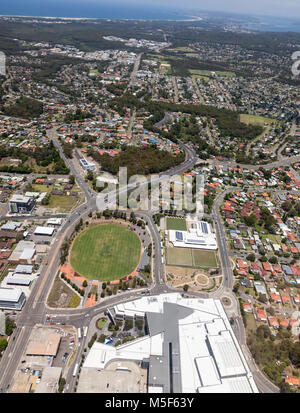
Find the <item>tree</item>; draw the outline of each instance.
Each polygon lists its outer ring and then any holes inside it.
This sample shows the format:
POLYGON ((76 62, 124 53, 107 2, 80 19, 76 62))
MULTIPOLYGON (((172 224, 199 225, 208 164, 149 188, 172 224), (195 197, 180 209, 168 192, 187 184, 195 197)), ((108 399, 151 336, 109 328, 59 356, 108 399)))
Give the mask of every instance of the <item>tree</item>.
POLYGON ((14 326, 15 328, 15 324, 14 320, 13 320, 8 317, 6 317, 5 324, 6 324, 5 329, 6 329, 5 331, 6 335, 10 336, 12 334, 13 330, 14 326))
POLYGON ((58 392, 61 393, 62 393, 63 390, 66 383, 66 382, 65 378, 60 377, 62 378, 59 379, 59 383, 58 392))
POLYGON ((278 262, 278 260, 276 256, 272 256, 269 260, 270 263, 273 264, 277 264, 278 262))
POLYGON ((8 344, 6 339, 0 339, 0 352, 4 351, 6 349, 7 345, 8 344))
POLYGON ((124 325, 124 331, 127 331, 133 328, 133 320, 127 319, 126 318, 124 325))
POLYGON ((252 227, 254 227, 257 221, 257 220, 256 216, 252 213, 251 215, 244 217, 244 220, 247 226, 252 227))
POLYGON ((187 285, 186 283, 183 287, 183 289, 186 293, 188 291, 189 287, 188 283, 187 285))
POLYGON ((258 301, 263 302, 261 303, 266 303, 267 302, 267 298, 265 294, 261 294, 260 292, 258 299, 258 301))
POLYGON ((254 262, 256 258, 254 253, 249 254, 246 258, 248 260, 252 262, 254 262))
POLYGON ((275 311, 273 307, 269 307, 265 310, 271 315, 274 316, 275 315, 275 311))
POLYGON ((83 287, 87 287, 88 285, 87 280, 84 280, 82 284, 83 287))
POLYGON ((280 385, 280 393, 291 393, 291 389, 289 384, 284 381, 282 381, 282 383, 280 385))

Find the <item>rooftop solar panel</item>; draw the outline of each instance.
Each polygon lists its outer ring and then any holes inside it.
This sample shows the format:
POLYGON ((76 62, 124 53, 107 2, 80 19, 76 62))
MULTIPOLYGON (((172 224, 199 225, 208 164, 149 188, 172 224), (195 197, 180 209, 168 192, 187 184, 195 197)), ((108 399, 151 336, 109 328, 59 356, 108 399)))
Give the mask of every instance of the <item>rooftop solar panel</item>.
POLYGON ((183 240, 183 236, 182 232, 176 231, 176 238, 178 241, 182 241, 183 240))
POLYGON ((207 223, 203 222, 201 222, 201 228, 203 233, 208 234, 208 230, 207 223))

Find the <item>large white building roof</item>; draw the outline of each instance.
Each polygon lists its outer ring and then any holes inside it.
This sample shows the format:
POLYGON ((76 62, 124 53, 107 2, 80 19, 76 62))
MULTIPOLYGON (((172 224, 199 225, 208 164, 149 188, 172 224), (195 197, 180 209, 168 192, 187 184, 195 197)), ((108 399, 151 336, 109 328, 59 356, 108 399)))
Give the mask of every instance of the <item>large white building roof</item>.
POLYGON ((15 194, 10 198, 10 202, 23 203, 28 203, 31 198, 27 196, 24 196, 19 194, 15 194))
POLYGON ((0 288, 0 301, 15 302, 17 303, 19 300, 22 293, 22 290, 19 288, 0 288))
POLYGON ((221 302, 213 299, 184 298, 178 293, 172 293, 149 297, 143 297, 137 300, 117 305, 109 310, 112 317, 122 317, 146 316, 149 331, 149 335, 117 347, 110 346, 98 343, 94 344, 85 361, 83 368, 99 368, 104 369, 109 361, 113 359, 118 359, 144 361, 149 359, 149 392, 158 387, 169 393, 171 384, 173 392, 258 392, 257 388, 245 358, 234 334, 221 302), (171 353, 173 370, 171 372, 169 359, 171 353))
POLYGON ((44 235, 51 236, 53 234, 54 230, 55 229, 51 227, 37 226, 34 232, 35 235, 44 235))
POLYGON ((190 227, 189 231, 169 230, 169 240, 173 245, 175 247, 202 249, 217 250, 217 244, 215 234, 212 232, 210 224, 204 221, 196 221, 194 222, 190 222, 190 227))

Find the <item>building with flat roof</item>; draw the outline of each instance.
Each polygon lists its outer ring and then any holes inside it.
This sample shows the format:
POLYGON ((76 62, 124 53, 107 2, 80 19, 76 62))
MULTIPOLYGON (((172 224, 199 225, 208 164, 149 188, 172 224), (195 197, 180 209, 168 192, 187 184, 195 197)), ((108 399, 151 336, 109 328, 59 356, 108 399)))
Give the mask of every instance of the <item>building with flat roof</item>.
POLYGON ((212 232, 210 224, 204 221, 194 221, 189 223, 189 231, 169 230, 169 240, 173 245, 174 247, 189 248, 200 249, 217 250, 217 244, 215 234, 212 232))
POLYGON ((14 231, 22 225, 22 223, 21 222, 11 221, 6 222, 8 223, 3 224, 0 228, 2 230, 10 230, 14 231))
POLYGON ((148 392, 177 393, 206 393, 211 392, 218 393, 257 393, 258 391, 251 372, 227 317, 220 300, 191 298, 184 298, 178 293, 172 293, 155 296, 147 296, 134 301, 120 304, 108 309, 108 314, 111 320, 145 318, 146 324, 146 335, 128 343, 115 347, 95 342, 84 363, 83 368, 90 369, 105 369, 112 361, 121 360, 128 360, 135 361, 148 368, 148 392))
POLYGON ((24 304, 26 299, 25 295, 20 288, 0 288, 0 309, 11 310, 15 310, 20 311, 22 308, 24 304))
POLYGON ((11 198, 9 202, 9 206, 10 210, 11 213, 28 214, 32 211, 35 205, 35 203, 34 198, 25 196, 18 194, 14 194, 11 198))
POLYGON ((26 355, 31 356, 49 356, 55 357, 58 351, 59 345, 60 345, 61 335, 52 331, 48 329, 39 329, 36 335, 31 339, 29 343, 26 351, 26 355))
POLYGON ((41 381, 37 384, 35 389, 35 393, 57 393, 58 391, 59 380, 62 374, 62 367, 45 367, 42 372, 42 374, 41 381))
POLYGON ((56 226, 60 226, 62 222, 62 218, 51 218, 47 220, 46 225, 49 226, 47 225, 53 226, 51 225, 56 226))
POLYGON ((37 226, 34 232, 34 236, 35 235, 52 236, 55 230, 53 227, 43 226, 37 226))
POLYGON ((83 158, 79 159, 79 161, 81 166, 85 171, 94 170, 96 169, 96 165, 93 163, 89 162, 84 158, 83 158))
POLYGON ((8 260, 9 262, 21 264, 31 264, 34 262, 35 258, 36 251, 35 250, 35 243, 31 241, 20 240, 10 256, 8 260))

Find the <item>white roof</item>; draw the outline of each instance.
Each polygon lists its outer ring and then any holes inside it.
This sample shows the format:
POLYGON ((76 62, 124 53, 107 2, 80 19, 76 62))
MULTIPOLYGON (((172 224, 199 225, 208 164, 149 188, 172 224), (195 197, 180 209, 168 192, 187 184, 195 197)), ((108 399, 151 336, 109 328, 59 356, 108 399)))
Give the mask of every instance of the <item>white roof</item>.
POLYGON ((207 338, 212 349, 217 366, 219 371, 222 378, 235 375, 241 375, 246 373, 245 369, 242 362, 234 343, 232 339, 230 331, 226 330, 227 331, 221 331, 218 335, 212 336, 209 335, 207 338))
POLYGON ((22 290, 19 288, 0 288, 0 301, 18 302, 22 293, 22 290))
MULTIPOLYGON (((192 310, 184 317, 177 320, 180 361, 181 386, 184 393, 197 392, 258 392, 257 388, 252 375, 220 300, 211 299, 184 298, 178 293, 172 293, 143 297, 134 301, 119 304, 114 307, 115 314, 127 316, 141 316, 148 312, 153 313, 164 313, 164 303, 172 303, 192 310)), ((167 330, 162 325, 157 325, 154 331, 162 331, 151 336, 146 336, 116 348, 98 343, 94 344, 85 362, 84 367, 104 368, 111 358, 119 358, 127 360, 141 360, 152 356, 164 358, 164 336, 167 330)))
POLYGON ((54 228, 50 227, 39 226, 35 228, 34 234, 41 235, 52 235, 54 231, 54 228))
POLYGON ((31 265, 26 265, 20 264, 16 267, 15 271, 16 273, 20 273, 31 274, 32 272, 33 266, 31 265))
POLYGON ((35 247, 35 243, 33 241, 29 241, 21 240, 17 245, 14 251, 23 251, 25 249, 34 249, 35 247))
POLYGON ((35 252, 35 249, 29 248, 25 248, 21 253, 20 257, 18 258, 26 260, 30 259, 34 256, 35 252))
POLYGON ((15 202, 26 203, 32 198, 18 194, 14 194, 14 196, 13 194, 10 200, 10 202, 15 202))
POLYGON ((5 280, 7 285, 20 285, 29 286, 31 282, 31 279, 27 277, 15 276, 7 276, 5 280))
POLYGON ((8 222, 2 225, 1 228, 3 230, 14 230, 22 225, 20 224, 22 223, 15 221, 8 221, 8 222))
POLYGON ((204 386, 219 385, 221 384, 221 380, 215 363, 213 358, 210 356, 205 356, 207 357, 196 358, 195 360, 198 372, 203 387, 204 386))
POLYGON ((62 218, 51 218, 49 219, 48 219, 46 224, 49 225, 60 225, 62 221, 62 218))

